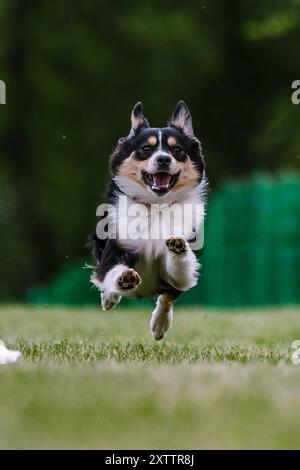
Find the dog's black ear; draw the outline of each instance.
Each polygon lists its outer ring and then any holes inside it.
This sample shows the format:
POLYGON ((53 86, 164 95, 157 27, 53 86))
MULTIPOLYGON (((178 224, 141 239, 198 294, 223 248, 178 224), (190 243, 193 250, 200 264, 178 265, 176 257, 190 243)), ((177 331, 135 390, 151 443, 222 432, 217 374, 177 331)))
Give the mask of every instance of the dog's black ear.
POLYGON ((194 137, 194 133, 192 124, 192 120, 190 112, 185 102, 183 101, 179 101, 176 106, 172 116, 169 122, 168 123, 169 126, 177 128, 183 132, 185 134, 190 137, 194 137))
POLYGON ((130 136, 132 136, 136 134, 141 128, 145 127, 149 127, 149 123, 147 119, 144 116, 142 112, 142 103, 138 102, 134 107, 131 114, 131 127, 130 136))

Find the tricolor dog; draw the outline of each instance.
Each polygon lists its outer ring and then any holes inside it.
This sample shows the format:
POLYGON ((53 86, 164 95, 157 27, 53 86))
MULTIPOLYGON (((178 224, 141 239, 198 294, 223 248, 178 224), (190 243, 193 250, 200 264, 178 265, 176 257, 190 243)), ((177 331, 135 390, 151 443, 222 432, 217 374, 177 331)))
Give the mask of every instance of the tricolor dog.
POLYGON ((173 305, 180 294, 196 285, 199 268, 196 238, 203 223, 207 184, 204 161, 200 142, 194 135, 191 116, 188 108, 184 102, 180 101, 166 127, 160 128, 151 127, 142 112, 142 103, 137 103, 133 109, 131 117, 131 130, 128 136, 120 139, 111 157, 110 164, 112 179, 107 192, 105 210, 97 214, 101 216, 99 228, 92 238, 94 265, 91 281, 101 292, 101 302, 103 310, 110 310, 124 297, 143 298, 153 296, 157 298, 150 325, 154 340, 161 340, 171 326, 173 318, 173 305))

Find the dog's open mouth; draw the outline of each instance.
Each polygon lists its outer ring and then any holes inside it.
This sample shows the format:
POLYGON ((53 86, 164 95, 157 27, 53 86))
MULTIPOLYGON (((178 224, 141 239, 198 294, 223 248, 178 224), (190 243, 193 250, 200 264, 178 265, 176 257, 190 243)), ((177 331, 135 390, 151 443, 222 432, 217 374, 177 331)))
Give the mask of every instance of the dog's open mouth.
POLYGON ((144 171, 143 176, 144 182, 150 187, 152 191, 161 195, 166 193, 172 189, 178 180, 180 172, 174 175, 170 175, 169 173, 164 172, 160 172, 152 174, 144 171))

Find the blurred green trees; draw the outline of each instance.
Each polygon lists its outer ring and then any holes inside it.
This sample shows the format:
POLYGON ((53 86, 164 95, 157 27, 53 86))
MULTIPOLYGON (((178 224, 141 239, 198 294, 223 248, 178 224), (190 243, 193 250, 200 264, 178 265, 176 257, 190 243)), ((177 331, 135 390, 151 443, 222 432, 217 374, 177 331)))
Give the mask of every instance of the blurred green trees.
POLYGON ((300 108, 291 103, 291 82, 299 78, 300 0, 273 1, 269 0, 223 1, 190 1, 86 0, 60 0, 46 1, 2 0, 0 7, 0 79, 7 83, 7 104, 0 106, 0 238, 1 273, 0 296, 3 300, 21 299, 26 291, 40 282, 49 279, 62 267, 87 254, 84 247, 87 233, 95 227, 95 212, 104 192, 108 171, 108 157, 117 139, 128 132, 130 111, 136 101, 143 100, 145 114, 155 126, 164 125, 179 98, 189 103, 193 115, 195 131, 202 141, 207 162, 209 177, 214 187, 227 177, 243 176, 258 170, 277 172, 284 168, 297 168, 300 163, 300 139, 299 128, 300 108))

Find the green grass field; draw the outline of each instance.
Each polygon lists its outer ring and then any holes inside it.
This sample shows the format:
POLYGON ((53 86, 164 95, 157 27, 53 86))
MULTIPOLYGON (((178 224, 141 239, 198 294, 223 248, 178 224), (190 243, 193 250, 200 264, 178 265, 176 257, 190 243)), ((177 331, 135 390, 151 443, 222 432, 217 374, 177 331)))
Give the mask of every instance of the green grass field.
POLYGON ((300 337, 300 309, 292 308, 279 310, 247 311, 237 313, 178 309, 175 313, 174 325, 166 340, 157 344, 152 341, 148 328, 150 312, 139 310, 132 312, 119 309, 107 313, 90 309, 34 309, 19 307, 1 307, 0 312, 0 336, 8 346, 20 349, 24 358, 19 364, 0 367, 0 448, 109 448, 113 449, 140 448, 174 449, 179 448, 300 448, 300 366, 292 365, 290 344, 300 337))

